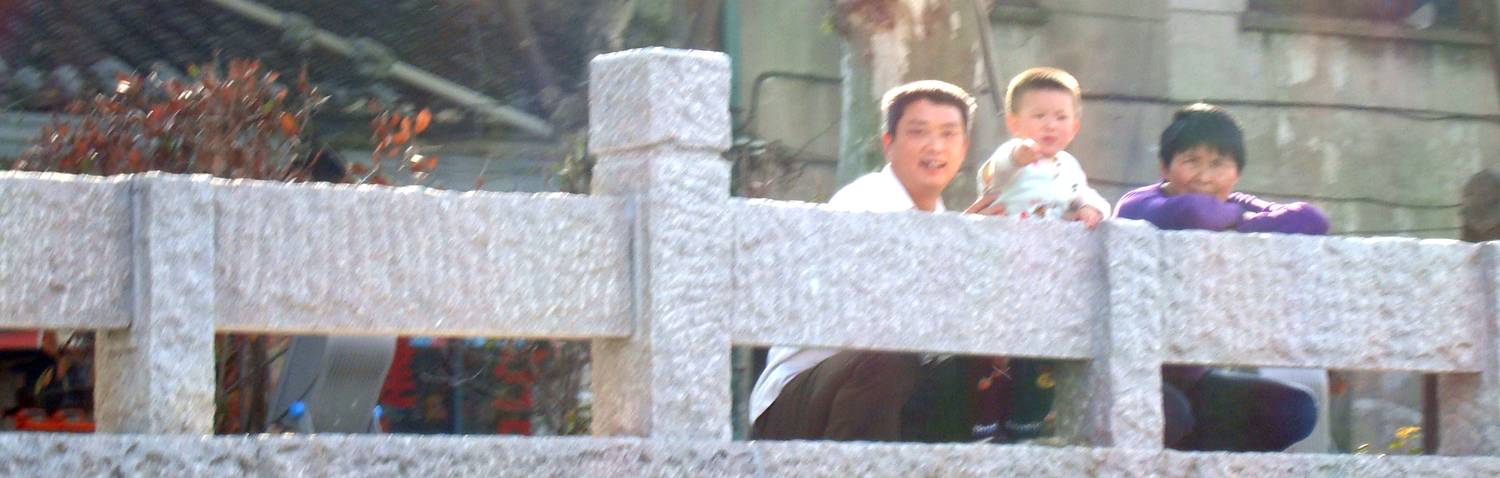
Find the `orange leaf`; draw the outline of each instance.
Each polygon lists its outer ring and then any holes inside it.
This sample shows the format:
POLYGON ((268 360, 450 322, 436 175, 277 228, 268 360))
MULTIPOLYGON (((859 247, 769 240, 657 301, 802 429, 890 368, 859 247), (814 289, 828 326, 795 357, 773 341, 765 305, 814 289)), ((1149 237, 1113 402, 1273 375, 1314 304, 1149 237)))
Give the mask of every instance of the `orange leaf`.
POLYGON ((283 112, 280 116, 280 125, 282 133, 289 136, 295 136, 300 132, 300 128, 295 117, 289 113, 283 112))
POLYGON ((410 138, 410 129, 402 129, 390 137, 390 141, 392 145, 398 145, 405 144, 410 138))
POLYGON ((437 165, 439 158, 435 156, 413 155, 410 161, 410 168, 415 172, 431 172, 437 165))
POLYGON ((136 147, 132 147, 128 156, 127 165, 128 170, 132 172, 136 172, 144 170, 144 164, 142 161, 142 152, 136 147))
POLYGON ((352 163, 349 167, 350 172, 356 175, 362 175, 366 174, 371 170, 367 166, 362 163, 352 163))
POLYGON ((421 133, 429 126, 432 118, 432 115, 429 109, 424 108, 418 113, 414 127, 414 133, 421 133))

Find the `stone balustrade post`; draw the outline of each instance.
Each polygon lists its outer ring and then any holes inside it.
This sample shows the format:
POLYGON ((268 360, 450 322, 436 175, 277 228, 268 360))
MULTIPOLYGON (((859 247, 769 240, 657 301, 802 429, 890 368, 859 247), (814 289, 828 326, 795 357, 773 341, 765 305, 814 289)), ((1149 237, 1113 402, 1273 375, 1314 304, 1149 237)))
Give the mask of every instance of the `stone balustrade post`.
POLYGON ((1072 414, 1084 416, 1082 426, 1067 427, 1064 432, 1074 435, 1070 441, 1090 443, 1094 446, 1141 450, 1163 450, 1164 421, 1162 403, 1163 329, 1161 247, 1160 234, 1150 225, 1136 221, 1109 221, 1101 228, 1109 289, 1105 317, 1096 328, 1094 340, 1095 358, 1087 368, 1085 384, 1074 397, 1059 397, 1059 403, 1073 402, 1088 410, 1072 414))
POLYGON ((130 183, 132 258, 130 302, 131 322, 127 328, 99 332, 96 345, 95 398, 98 431, 109 433, 182 434, 211 434, 214 412, 214 240, 215 220, 212 187, 204 177, 184 177, 150 173, 134 177, 130 183))
POLYGON ((593 174, 592 195, 627 197, 629 208, 620 214, 634 214, 632 262, 634 332, 630 338, 598 340, 593 342, 594 434, 664 438, 727 439, 731 436, 730 344, 726 321, 731 320, 731 224, 726 215, 731 171, 721 154, 730 144, 729 92, 730 74, 728 58, 720 53, 652 48, 600 55, 591 61, 589 149, 598 159, 593 174))
POLYGON ((1444 455, 1500 455, 1500 340, 1496 339, 1500 331, 1500 295, 1495 288, 1500 282, 1500 242, 1489 242, 1482 245, 1481 268, 1484 296, 1474 299, 1486 301, 1485 334, 1478 342, 1481 346, 1477 354, 1482 373, 1444 374, 1438 377, 1438 394, 1439 436, 1437 453, 1444 455))

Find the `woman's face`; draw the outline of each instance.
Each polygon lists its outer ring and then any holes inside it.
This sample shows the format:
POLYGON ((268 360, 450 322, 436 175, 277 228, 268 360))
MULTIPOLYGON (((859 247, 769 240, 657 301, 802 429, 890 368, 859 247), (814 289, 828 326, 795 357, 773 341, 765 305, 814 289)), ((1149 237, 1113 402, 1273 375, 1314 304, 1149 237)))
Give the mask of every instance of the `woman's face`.
POLYGON ((1208 145, 1200 145, 1176 153, 1167 167, 1163 168, 1162 175, 1168 181, 1164 187, 1169 195, 1188 193, 1199 193, 1216 197, 1222 201, 1232 192, 1239 178, 1239 169, 1233 158, 1208 145))

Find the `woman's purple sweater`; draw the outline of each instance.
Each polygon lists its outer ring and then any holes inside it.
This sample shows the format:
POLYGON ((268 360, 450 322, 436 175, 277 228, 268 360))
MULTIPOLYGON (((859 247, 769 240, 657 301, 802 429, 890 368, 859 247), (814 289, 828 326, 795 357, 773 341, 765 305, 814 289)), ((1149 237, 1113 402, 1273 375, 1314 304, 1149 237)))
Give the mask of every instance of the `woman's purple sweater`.
POLYGON ((1145 220, 1164 230, 1198 230, 1252 232, 1266 232, 1319 235, 1325 234, 1330 226, 1327 217, 1315 207, 1303 202, 1280 204, 1262 200, 1252 195, 1236 192, 1229 195, 1225 202, 1211 196, 1194 193, 1167 195, 1160 183, 1130 191, 1121 198, 1116 207, 1116 217, 1145 220))
MULTIPOLYGON (((1196 230, 1281 233, 1319 235, 1325 234, 1329 227, 1328 219, 1318 208, 1304 202, 1280 204, 1262 200, 1252 195, 1236 192, 1230 194, 1225 202, 1212 196, 1195 193, 1166 195, 1162 182, 1127 192, 1116 205, 1116 217, 1120 218, 1144 220, 1163 230, 1196 230)), ((1164 368, 1164 380, 1187 390, 1208 370, 1200 366, 1170 366, 1164 368)))

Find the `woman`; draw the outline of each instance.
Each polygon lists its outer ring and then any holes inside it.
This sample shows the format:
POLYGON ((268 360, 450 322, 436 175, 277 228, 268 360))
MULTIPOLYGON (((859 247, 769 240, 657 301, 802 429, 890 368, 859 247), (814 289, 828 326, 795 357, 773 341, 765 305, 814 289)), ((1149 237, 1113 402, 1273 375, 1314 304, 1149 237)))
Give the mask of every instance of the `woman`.
MULTIPOLYGON (((1115 217, 1146 220, 1161 229, 1325 234, 1329 223, 1324 213, 1307 203, 1278 204, 1233 191, 1246 161, 1243 134, 1234 118, 1218 107, 1200 103, 1181 108, 1160 138, 1161 182, 1126 193, 1117 204, 1115 217)), ((1321 420, 1325 425, 1308 451, 1328 451, 1326 417, 1319 421, 1318 402, 1326 404, 1327 377, 1324 371, 1293 369, 1263 369, 1260 375, 1191 366, 1164 366, 1164 404, 1167 423, 1166 445, 1182 450, 1281 451, 1310 435, 1321 420)))

